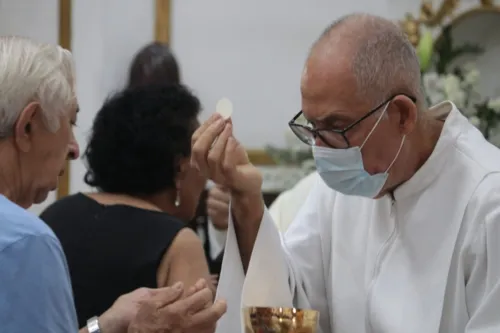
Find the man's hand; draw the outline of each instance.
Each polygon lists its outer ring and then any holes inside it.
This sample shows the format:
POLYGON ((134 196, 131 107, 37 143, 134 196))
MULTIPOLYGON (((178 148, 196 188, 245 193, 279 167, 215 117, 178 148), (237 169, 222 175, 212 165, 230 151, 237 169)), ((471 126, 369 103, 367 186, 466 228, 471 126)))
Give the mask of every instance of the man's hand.
POLYGON ((192 139, 192 146, 191 165, 218 184, 228 189, 231 195, 231 212, 234 219, 237 239, 243 266, 245 270, 248 266, 253 248, 264 212, 264 204, 261 191, 263 179, 258 169, 250 163, 248 156, 244 148, 233 136, 231 122, 223 119, 219 114, 215 113, 194 132, 192 139))
POLYGON ((237 194, 241 195, 256 194, 261 195, 262 176, 258 169, 250 163, 248 156, 244 148, 232 135, 232 125, 230 121, 225 121, 218 113, 214 113, 211 117, 196 130, 192 137, 192 149, 191 164, 201 172, 206 175, 217 184, 226 188, 230 191, 232 195, 237 194))
POLYGON ((226 311, 226 303, 222 301, 213 302, 213 294, 212 290, 208 288, 206 282, 202 280, 189 289, 184 298, 180 298, 183 292, 183 288, 178 285, 174 288, 169 287, 158 289, 153 291, 153 295, 149 300, 144 301, 136 316, 128 328, 128 333, 189 333, 193 332, 200 333, 214 333, 217 321, 226 311))
POLYGON ((207 213, 210 220, 216 229, 221 230, 227 230, 228 225, 229 207, 230 199, 230 195, 229 191, 221 186, 217 185, 212 188, 208 191, 207 206, 207 213))
MULTIPOLYGON (((151 297, 152 289, 144 288, 140 288, 130 293, 123 295, 116 300, 112 307, 99 317, 99 324, 102 332, 107 333, 111 333, 126 332, 130 323, 136 316, 144 301, 145 301, 151 297)), ((182 294, 182 286, 179 293, 175 289, 170 292, 175 295, 182 294)))

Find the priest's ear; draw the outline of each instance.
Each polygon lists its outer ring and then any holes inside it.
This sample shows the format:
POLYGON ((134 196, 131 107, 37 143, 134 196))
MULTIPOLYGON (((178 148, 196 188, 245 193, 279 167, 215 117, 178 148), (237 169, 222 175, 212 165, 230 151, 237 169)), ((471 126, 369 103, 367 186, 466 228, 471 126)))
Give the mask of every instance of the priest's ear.
POLYGON ((416 125, 417 120, 418 116, 418 109, 416 103, 409 97, 405 95, 398 95, 393 99, 391 103, 394 109, 399 117, 398 121, 400 129, 402 135, 407 135, 412 132, 416 125))

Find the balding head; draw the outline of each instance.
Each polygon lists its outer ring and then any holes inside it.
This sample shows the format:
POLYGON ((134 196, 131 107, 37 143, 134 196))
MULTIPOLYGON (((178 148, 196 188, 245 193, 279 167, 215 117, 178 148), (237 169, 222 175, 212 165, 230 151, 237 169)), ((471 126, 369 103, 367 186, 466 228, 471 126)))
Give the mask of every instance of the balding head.
MULTIPOLYGON (((317 130, 305 132, 312 136, 306 139, 306 143, 315 140, 315 145, 335 147, 338 151, 350 147, 357 147, 361 150, 363 167, 369 174, 383 174, 389 170, 390 174, 382 192, 392 189, 408 179, 419 166, 423 157, 430 153, 429 147, 433 147, 432 138, 438 137, 434 131, 439 132, 442 125, 431 123, 425 112, 418 113, 425 105, 420 83, 420 66, 414 48, 402 30, 395 24, 387 20, 376 16, 364 14, 354 14, 342 18, 328 27, 313 46, 305 66, 301 83, 302 113, 317 130)), ((358 159, 351 163, 359 163, 358 159)))
POLYGON ((405 93, 416 97, 420 108, 425 105, 421 87, 419 62, 414 48, 402 30, 394 23, 386 19, 372 15, 364 14, 353 14, 341 18, 329 26, 315 43, 311 50, 309 59, 306 67, 320 65, 324 76, 336 66, 340 64, 348 71, 355 86, 350 88, 355 89, 357 97, 372 104, 379 103, 396 93, 405 93))

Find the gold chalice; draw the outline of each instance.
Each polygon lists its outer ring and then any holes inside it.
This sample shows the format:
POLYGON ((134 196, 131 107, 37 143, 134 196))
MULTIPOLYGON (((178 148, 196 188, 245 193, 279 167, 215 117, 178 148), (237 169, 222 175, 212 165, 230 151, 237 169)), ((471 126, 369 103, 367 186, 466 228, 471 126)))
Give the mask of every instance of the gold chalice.
POLYGON ((293 308, 263 307, 247 307, 243 309, 245 329, 245 333, 316 333, 319 320, 319 312, 314 310, 309 310, 293 308))

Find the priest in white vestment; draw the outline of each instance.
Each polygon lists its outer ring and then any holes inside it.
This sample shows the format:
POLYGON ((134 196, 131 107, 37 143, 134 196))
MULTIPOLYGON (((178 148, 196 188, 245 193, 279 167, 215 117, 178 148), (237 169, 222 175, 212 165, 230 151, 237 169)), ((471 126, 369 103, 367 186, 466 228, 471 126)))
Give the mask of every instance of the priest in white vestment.
POLYGON ((486 141, 451 102, 443 102, 427 112, 424 95, 421 89, 419 64, 413 48, 402 31, 393 23, 375 16, 358 14, 345 17, 331 25, 312 47, 301 80, 302 111, 290 121, 291 128, 302 141, 313 146, 314 157, 320 177, 298 215, 282 239, 262 201, 260 193, 262 178, 256 167, 252 166, 230 123, 215 114, 193 134, 192 165, 231 190, 231 210, 225 254, 217 297, 228 299, 228 312, 218 323, 217 333, 242 332, 241 311, 242 306, 293 306, 318 310, 320 314, 320 332, 327 333, 500 333, 500 151, 486 141), (443 121, 433 118, 431 114, 444 114, 443 121), (302 116, 308 123, 299 121, 302 116))

